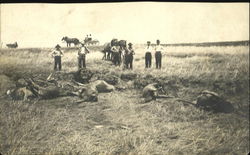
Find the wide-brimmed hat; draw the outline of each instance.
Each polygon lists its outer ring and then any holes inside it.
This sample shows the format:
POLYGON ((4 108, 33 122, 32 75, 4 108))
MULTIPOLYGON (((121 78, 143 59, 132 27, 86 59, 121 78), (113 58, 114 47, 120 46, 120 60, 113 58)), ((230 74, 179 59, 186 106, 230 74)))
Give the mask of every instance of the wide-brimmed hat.
POLYGON ((128 43, 129 46, 134 45, 132 43, 128 43))
POLYGON ((56 48, 60 48, 62 47, 58 44, 54 47, 56 48))
POLYGON ((152 43, 149 41, 147 41, 147 43, 152 43))

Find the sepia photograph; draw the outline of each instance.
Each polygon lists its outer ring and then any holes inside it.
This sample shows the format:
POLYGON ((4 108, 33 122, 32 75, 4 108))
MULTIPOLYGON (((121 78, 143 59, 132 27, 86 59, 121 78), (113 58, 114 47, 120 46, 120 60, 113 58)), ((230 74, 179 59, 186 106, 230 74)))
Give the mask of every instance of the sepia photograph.
POLYGON ((249 2, 236 3, 188 2, 157 2, 143 1, 137 2, 56 3, 0 3, 0 155, 246 155, 250 152, 249 132, 249 2))

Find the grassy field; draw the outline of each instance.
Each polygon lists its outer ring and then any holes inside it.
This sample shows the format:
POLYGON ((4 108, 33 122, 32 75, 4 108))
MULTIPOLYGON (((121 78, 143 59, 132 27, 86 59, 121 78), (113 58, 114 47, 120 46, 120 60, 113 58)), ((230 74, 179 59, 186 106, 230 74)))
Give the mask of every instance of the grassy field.
MULTIPOLYGON (((102 74, 107 73, 120 77, 123 73, 132 73, 137 74, 138 78, 131 81, 120 80, 118 84, 124 86, 125 90, 99 94, 97 102, 87 102, 75 104, 76 97, 62 97, 48 100, 18 101, 13 101, 4 97, 0 98, 0 153, 14 155, 44 154, 49 155, 66 154, 74 154, 133 155, 180 154, 187 155, 220 155, 224 154, 235 155, 248 154, 249 148, 249 46, 232 46, 198 47, 190 46, 166 47, 163 58, 163 68, 156 71, 153 58, 153 69, 144 69, 144 53, 142 45, 135 45, 134 70, 124 70, 120 67, 114 67, 110 62, 101 60, 103 54, 99 52, 103 47, 96 47, 90 48, 92 52, 87 57, 87 68, 102 74), (215 91, 233 104, 236 112, 228 114, 206 112, 178 101, 174 98, 164 99, 143 103, 141 97, 142 89, 134 85, 141 80, 149 80, 148 76, 153 81, 161 80, 165 82, 167 94, 191 101, 196 100, 197 95, 203 90, 215 91)), ((4 74, 14 81, 23 76, 38 75, 47 77, 53 70, 53 59, 49 54, 49 49, 36 48, 32 49, 0 49, 0 74, 4 74)), ((62 60, 63 73, 73 72, 77 70, 76 52, 74 48, 69 49, 64 48, 65 54, 62 60)))

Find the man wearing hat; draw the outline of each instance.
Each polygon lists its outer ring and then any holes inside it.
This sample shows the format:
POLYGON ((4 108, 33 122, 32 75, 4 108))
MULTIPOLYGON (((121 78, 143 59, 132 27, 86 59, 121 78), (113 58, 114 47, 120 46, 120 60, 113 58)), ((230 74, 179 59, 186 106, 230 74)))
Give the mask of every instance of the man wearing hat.
POLYGON ((129 42, 128 47, 125 52, 125 68, 128 69, 133 69, 133 55, 135 54, 134 50, 132 46, 134 44, 130 43, 129 42))
POLYGON ((61 58, 63 55, 64 54, 62 50, 61 49, 60 45, 58 43, 55 47, 55 48, 52 52, 51 54, 53 58, 54 56, 54 70, 56 71, 58 67, 59 72, 61 69, 61 58))
POLYGON ((88 49, 83 42, 82 44, 81 42, 80 47, 78 50, 78 63, 79 69, 82 68, 86 68, 86 54, 89 53, 89 49, 88 49))
POLYGON ((151 68, 152 54, 151 53, 153 50, 151 46, 150 45, 150 41, 147 41, 147 45, 145 49, 145 53, 146 51, 145 56, 145 68, 151 68))
POLYGON ((160 44, 160 40, 157 40, 156 43, 157 43, 155 47, 155 57, 156 65, 156 69, 161 69, 162 61, 162 53, 161 53, 164 49, 163 48, 160 44))

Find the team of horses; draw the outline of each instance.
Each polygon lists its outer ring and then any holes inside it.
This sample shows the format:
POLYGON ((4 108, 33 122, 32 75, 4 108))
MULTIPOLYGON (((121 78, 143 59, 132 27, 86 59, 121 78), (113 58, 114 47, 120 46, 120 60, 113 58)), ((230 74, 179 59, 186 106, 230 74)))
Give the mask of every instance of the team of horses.
MULTIPOLYGON (((66 42, 67 46, 67 47, 71 47, 71 44, 75 44, 73 45, 76 46, 82 42, 78 41, 80 40, 76 38, 70 38, 66 36, 61 39, 61 40, 66 42)), ((99 45, 99 41, 96 39, 92 40, 91 38, 85 38, 83 42, 85 43, 83 44, 90 45, 99 45)), ((5 45, 9 48, 17 48, 18 46, 17 42, 13 43, 7 44, 5 45)))
POLYGON ((75 38, 70 38, 66 36, 62 38, 62 41, 65 41, 67 43, 67 47, 70 47, 72 43, 76 46, 80 43, 79 39, 75 38))
MULTIPOLYGON (((121 47, 124 48, 128 45, 127 44, 126 40, 124 40, 112 39, 111 42, 104 44, 104 49, 102 51, 104 55, 102 59, 105 60, 112 60, 113 56, 112 58, 113 54, 111 48, 116 44, 117 44, 121 47)), ((62 41, 65 41, 67 43, 67 47, 71 47, 71 44, 75 44, 73 45, 76 46, 82 42, 78 41, 80 40, 76 38, 70 38, 66 36, 62 38, 62 41)), ((99 41, 97 40, 93 40, 89 38, 85 38, 84 40, 84 44, 89 45, 95 45, 99 44, 99 41)))
MULTIPOLYGON (((112 52, 111 53, 111 48, 115 43, 119 43, 117 44, 122 47, 126 47, 126 42, 127 41, 123 40, 112 39, 110 43, 106 43, 104 46, 104 50, 101 51, 105 54, 104 55, 103 59, 107 60, 111 60, 112 52)), ((66 42, 67 46, 67 47, 71 47, 71 44, 75 44, 73 45, 76 46, 82 42, 78 41, 80 40, 76 38, 70 38, 66 36, 61 39, 61 40, 66 42)), ((99 41, 95 39, 94 40, 87 38, 84 39, 84 44, 89 45, 98 45, 99 43, 99 41)), ((17 42, 11 44, 7 44, 5 45, 9 48, 17 48, 18 46, 17 42)))
MULTIPOLYGON (((71 47, 71 44, 75 44, 73 45, 76 46, 82 42, 78 41, 80 40, 76 38, 70 38, 66 36, 62 38, 62 41, 65 41, 67 43, 67 47, 71 47)), ((84 44, 89 45, 98 45, 99 43, 100 42, 96 39, 92 40, 91 38, 85 38, 84 40, 84 44)))
POLYGON ((124 48, 126 48, 127 44, 127 41, 125 40, 112 39, 111 42, 104 44, 104 49, 102 51, 104 55, 102 59, 105 60, 112 60, 113 56, 112 49, 111 51, 112 46, 114 46, 116 44, 121 47, 124 48))

